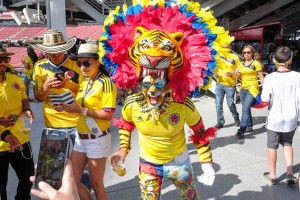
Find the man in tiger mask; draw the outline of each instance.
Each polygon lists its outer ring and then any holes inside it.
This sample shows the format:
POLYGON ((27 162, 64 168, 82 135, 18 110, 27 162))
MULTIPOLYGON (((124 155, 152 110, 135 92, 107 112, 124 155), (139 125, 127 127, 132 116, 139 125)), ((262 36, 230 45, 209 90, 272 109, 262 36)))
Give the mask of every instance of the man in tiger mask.
MULTIPOLYGON (((164 176, 171 180, 184 200, 195 200, 200 199, 195 187, 193 171, 187 148, 184 126, 186 124, 190 127, 191 133, 190 138, 193 142, 198 154, 204 174, 213 177, 215 173, 212 167, 212 156, 209 138, 214 137, 217 129, 213 128, 204 129, 202 118, 192 101, 188 98, 189 92, 194 90, 198 86, 207 84, 212 71, 216 64, 213 58, 214 51, 212 47, 217 34, 206 35, 209 31, 202 29, 205 17, 201 18, 187 9, 190 3, 173 6, 169 3, 161 4, 159 0, 133 5, 128 8, 124 7, 124 14, 118 8, 106 19, 104 30, 108 30, 100 40, 100 52, 103 64, 110 70, 112 78, 119 88, 129 88, 140 83, 142 87, 142 92, 131 95, 125 100, 120 120, 115 120, 115 125, 119 126, 120 140, 119 150, 112 155, 109 160, 112 166, 119 161, 123 164, 131 147, 130 140, 133 136, 132 131, 137 128, 139 136, 140 151, 139 166, 139 182, 143 200, 161 199, 161 188, 164 176), (189 12, 190 18, 183 12, 189 12)), ((223 31, 224 35, 219 37, 224 37, 222 41, 228 42, 230 36, 223 31)), ((222 30, 220 27, 214 30, 222 30)))

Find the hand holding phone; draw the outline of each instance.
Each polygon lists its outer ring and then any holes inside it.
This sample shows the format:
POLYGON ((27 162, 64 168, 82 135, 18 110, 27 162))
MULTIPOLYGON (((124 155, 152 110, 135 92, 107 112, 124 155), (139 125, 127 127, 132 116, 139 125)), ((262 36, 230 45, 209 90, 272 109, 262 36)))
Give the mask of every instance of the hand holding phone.
POLYGON ((40 182, 39 185, 40 191, 33 189, 31 191, 32 194, 38 197, 43 199, 56 200, 62 200, 66 199, 79 200, 79 196, 75 182, 72 169, 72 165, 71 161, 67 159, 62 181, 62 187, 58 190, 56 190, 50 187, 49 186, 48 184, 44 182, 40 182))
POLYGON ((34 187, 39 190, 38 184, 40 181, 44 181, 53 187, 53 188, 57 189, 61 188, 63 171, 64 171, 65 161, 68 156, 69 150, 69 134, 66 132, 54 129, 47 128, 43 130, 41 138, 37 168, 35 177, 35 182, 34 187))
POLYGON ((62 81, 62 78, 60 77, 64 77, 64 73, 56 73, 55 76, 57 79, 58 80, 62 81))

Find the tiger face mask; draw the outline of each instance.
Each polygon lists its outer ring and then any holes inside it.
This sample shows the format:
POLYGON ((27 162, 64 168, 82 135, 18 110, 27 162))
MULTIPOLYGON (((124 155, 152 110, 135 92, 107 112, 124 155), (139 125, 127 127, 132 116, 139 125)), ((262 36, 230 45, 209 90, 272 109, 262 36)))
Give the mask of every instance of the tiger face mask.
POLYGON ((180 47, 184 37, 183 33, 177 32, 170 34, 163 31, 157 30, 148 30, 142 27, 137 27, 136 29, 135 42, 130 49, 129 54, 130 61, 133 65, 138 74, 142 78, 149 74, 157 73, 161 78, 161 79, 165 78, 170 79, 173 73, 180 69, 183 65, 183 55, 180 47))
POLYGON ((152 109, 158 108, 159 106, 163 104, 165 97, 165 96, 168 91, 168 87, 165 79, 162 78, 157 76, 152 75, 148 75, 144 77, 141 83, 142 87, 142 91, 145 98, 149 107, 152 109))

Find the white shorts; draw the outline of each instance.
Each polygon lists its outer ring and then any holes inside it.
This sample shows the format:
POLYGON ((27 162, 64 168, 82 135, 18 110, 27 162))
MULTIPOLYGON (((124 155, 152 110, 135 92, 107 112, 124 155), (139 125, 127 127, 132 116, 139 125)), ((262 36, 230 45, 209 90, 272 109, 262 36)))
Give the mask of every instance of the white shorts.
POLYGON ((104 136, 93 139, 82 139, 77 135, 76 134, 75 144, 73 150, 78 152, 82 152, 86 153, 87 158, 95 158, 93 159, 107 157, 111 154, 111 134, 109 134, 104 136))

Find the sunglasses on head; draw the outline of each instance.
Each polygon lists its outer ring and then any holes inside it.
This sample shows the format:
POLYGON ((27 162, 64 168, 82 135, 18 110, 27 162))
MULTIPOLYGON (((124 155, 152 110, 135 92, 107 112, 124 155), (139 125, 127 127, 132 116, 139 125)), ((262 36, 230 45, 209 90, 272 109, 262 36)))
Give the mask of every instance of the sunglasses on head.
POLYGON ((78 67, 81 67, 83 65, 85 67, 90 67, 90 66, 92 62, 85 60, 83 62, 77 61, 76 63, 78 67))
POLYGON ((253 52, 249 51, 245 51, 245 52, 242 53, 244 54, 251 54, 253 52))
POLYGON ((3 61, 7 63, 10 62, 11 58, 9 57, 0 57, 0 62, 4 62, 3 61))

